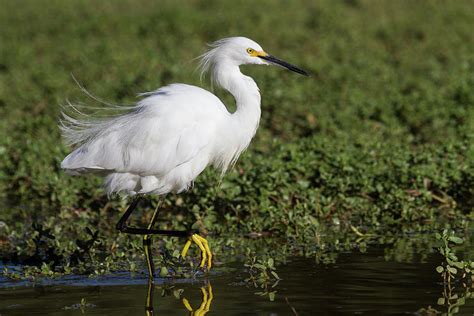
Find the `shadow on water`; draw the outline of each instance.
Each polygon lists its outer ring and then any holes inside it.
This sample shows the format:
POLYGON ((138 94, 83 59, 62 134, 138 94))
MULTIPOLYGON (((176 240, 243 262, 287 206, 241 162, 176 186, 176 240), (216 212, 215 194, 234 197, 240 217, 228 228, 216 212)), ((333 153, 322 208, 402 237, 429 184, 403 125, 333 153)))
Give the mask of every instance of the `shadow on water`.
MULTIPOLYGON (((201 315, 383 315, 436 315, 416 313, 421 309, 431 307, 444 311, 436 303, 442 295, 443 285, 435 269, 442 259, 433 253, 425 257, 414 257, 411 263, 404 262, 386 261, 386 251, 382 248, 371 248, 367 253, 353 252, 341 254, 335 264, 323 265, 311 260, 297 257, 277 269, 282 280, 275 289, 276 293, 274 301, 254 293, 262 290, 242 282, 248 275, 240 263, 227 269, 218 268, 205 278, 172 280, 159 278, 152 285, 143 277, 134 277, 126 273, 97 278, 77 277, 64 278, 33 286, 26 283, 17 283, 4 279, 0 281, 0 315, 7 315, 201 315)), ((474 299, 467 299, 456 315, 474 315, 474 299)))

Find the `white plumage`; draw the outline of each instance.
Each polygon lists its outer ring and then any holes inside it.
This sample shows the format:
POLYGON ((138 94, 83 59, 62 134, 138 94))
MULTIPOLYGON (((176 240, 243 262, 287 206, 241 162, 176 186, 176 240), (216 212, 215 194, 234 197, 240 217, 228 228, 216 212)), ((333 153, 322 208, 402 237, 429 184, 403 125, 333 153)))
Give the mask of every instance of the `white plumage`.
POLYGON ((183 84, 171 84, 152 92, 141 94, 144 98, 122 115, 99 119, 89 118, 78 120, 63 113, 61 124, 62 133, 68 144, 77 147, 61 162, 61 167, 71 174, 79 174, 95 172, 105 176, 105 186, 108 194, 123 193, 127 195, 179 193, 189 188, 198 175, 210 164, 224 173, 248 146, 258 127, 261 112, 259 90, 254 80, 240 72, 239 64, 278 64, 294 71, 305 74, 305 72, 265 53, 257 43, 244 37, 234 37, 218 41, 211 45, 212 49, 202 56, 201 68, 203 72, 209 71, 214 82, 230 92, 236 100, 237 110, 233 113, 228 112, 224 104, 213 94, 199 87, 183 84))

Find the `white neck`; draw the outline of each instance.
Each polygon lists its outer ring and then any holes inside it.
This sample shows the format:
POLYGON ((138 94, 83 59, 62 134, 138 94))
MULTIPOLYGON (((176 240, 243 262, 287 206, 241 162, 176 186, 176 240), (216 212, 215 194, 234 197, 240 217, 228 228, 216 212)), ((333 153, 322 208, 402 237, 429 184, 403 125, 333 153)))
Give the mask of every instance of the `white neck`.
POLYGON ((218 164, 221 168, 223 172, 236 161, 242 151, 246 149, 256 132, 259 122, 261 113, 260 104, 261 99, 258 87, 253 79, 242 74, 238 66, 226 62, 215 65, 213 71, 213 77, 216 83, 228 91, 234 96, 237 106, 237 110, 229 117, 228 126, 221 130, 227 132, 224 138, 226 142, 220 147, 221 155, 218 164))
POLYGON ((261 112, 260 104, 261 99, 258 87, 253 79, 241 73, 238 66, 228 63, 216 64, 213 72, 215 81, 222 87, 231 93, 236 101, 237 109, 232 116, 238 125, 241 132, 247 134, 248 142, 254 135, 259 123, 261 112))

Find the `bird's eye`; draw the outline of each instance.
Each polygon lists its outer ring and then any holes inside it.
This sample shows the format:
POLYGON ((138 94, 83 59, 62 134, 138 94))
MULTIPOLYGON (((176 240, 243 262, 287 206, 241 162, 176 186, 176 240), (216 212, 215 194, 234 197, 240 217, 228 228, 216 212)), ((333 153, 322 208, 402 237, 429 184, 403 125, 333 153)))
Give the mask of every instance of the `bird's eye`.
POLYGON ((252 54, 250 55, 254 54, 255 50, 254 52, 254 49, 250 48, 246 48, 248 49, 246 50, 248 54, 252 54))

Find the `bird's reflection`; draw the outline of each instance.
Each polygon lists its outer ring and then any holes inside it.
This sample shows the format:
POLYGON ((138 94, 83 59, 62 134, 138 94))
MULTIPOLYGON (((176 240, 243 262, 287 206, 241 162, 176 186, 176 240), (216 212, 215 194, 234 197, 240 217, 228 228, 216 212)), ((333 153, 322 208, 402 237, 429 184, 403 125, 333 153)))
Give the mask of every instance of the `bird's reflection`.
MULTIPOLYGON (((202 316, 206 315, 209 311, 212 303, 213 298, 213 294, 212 287, 209 280, 206 285, 200 288, 202 296, 200 306, 196 309, 194 309, 186 297, 182 297, 182 302, 184 307, 189 313, 189 315, 194 316, 202 316)), ((155 315, 153 306, 154 288, 154 284, 153 279, 149 279, 145 306, 146 316, 151 316, 155 315)))
POLYGON ((191 306, 188 300, 184 297, 183 297, 182 301, 185 307, 189 312, 189 315, 196 316, 201 316, 206 315, 208 311, 209 312, 211 304, 213 299, 213 295, 212 288, 210 282, 208 282, 207 285, 207 290, 206 287, 201 287, 202 299, 202 301, 198 309, 194 310, 191 306))
POLYGON ((148 281, 148 285, 146 301, 145 310, 146 312, 146 316, 153 316, 154 314, 153 306, 153 302, 154 284, 153 279, 149 278, 148 281))

